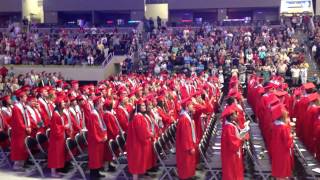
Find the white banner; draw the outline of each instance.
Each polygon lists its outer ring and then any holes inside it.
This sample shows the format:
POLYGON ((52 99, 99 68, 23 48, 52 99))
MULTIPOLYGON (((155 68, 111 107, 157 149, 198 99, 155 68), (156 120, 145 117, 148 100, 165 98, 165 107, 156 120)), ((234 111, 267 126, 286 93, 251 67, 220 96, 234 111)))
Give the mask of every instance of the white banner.
POLYGON ((280 13, 282 15, 290 15, 288 16, 295 14, 305 14, 312 15, 314 14, 313 9, 313 5, 312 0, 281 0, 280 13))

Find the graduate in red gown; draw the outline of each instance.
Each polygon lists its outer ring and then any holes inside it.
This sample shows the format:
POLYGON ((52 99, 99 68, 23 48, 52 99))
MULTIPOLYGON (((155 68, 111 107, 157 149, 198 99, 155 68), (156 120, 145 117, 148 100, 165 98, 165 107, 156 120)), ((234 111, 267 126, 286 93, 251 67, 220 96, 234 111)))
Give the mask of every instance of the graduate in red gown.
POLYGON ((99 170, 104 167, 105 159, 105 155, 107 146, 106 141, 108 140, 107 131, 107 127, 103 119, 103 105, 101 97, 95 97, 93 101, 94 105, 94 108, 91 113, 89 122, 88 120, 87 122, 88 134, 88 150, 89 162, 90 176, 92 179, 104 177, 104 175, 100 174, 99 170))
POLYGON ((177 124, 176 137, 176 155, 177 167, 178 177, 181 179, 187 179, 191 178, 195 175, 196 163, 196 150, 195 152, 196 144, 196 130, 194 121, 191 119, 193 112, 194 114, 194 109, 193 104, 191 98, 187 98, 182 101, 182 105, 183 109, 181 113, 177 124))
POLYGON ((67 124, 66 116, 63 112, 65 105, 64 98, 62 97, 58 97, 55 101, 56 107, 55 111, 53 113, 51 120, 50 119, 51 124, 50 129, 51 129, 49 138, 48 155, 48 168, 51 168, 51 176, 54 177, 61 177, 59 176, 61 175, 57 174, 56 169, 64 168, 65 164, 66 158, 67 153, 65 148, 66 130, 67 129, 69 128, 67 124))
MULTIPOLYGON (((115 140, 117 135, 119 135, 124 132, 123 131, 121 128, 120 123, 119 123, 114 110, 113 111, 114 103, 114 102, 110 100, 106 99, 103 106, 104 112, 103 119, 107 127, 107 135, 109 140, 113 139, 114 140, 115 140)), ((112 160, 112 155, 108 148, 106 148, 106 156, 105 160, 109 162, 109 166, 108 171, 115 171, 115 167, 113 166, 111 162, 112 160)))
POLYGON ((2 102, 2 106, 0 112, 0 134, 1 132, 4 136, 2 140, 1 138, 0 146, 3 148, 5 148, 9 147, 10 144, 8 136, 8 131, 10 127, 10 124, 12 116, 12 112, 11 103, 12 105, 11 97, 9 96, 5 96, 1 98, 2 102))
MULTIPOLYGON (((44 123, 42 122, 40 112, 39 114, 38 107, 37 109, 38 103, 36 97, 32 96, 29 96, 27 100, 28 101, 26 106, 27 116, 29 118, 31 126, 31 137, 35 138, 37 133, 39 132, 44 133, 45 131, 44 127, 44 123)), ((40 107, 39 108, 40 110, 40 107)))
POLYGON ((146 156, 148 156, 148 158, 145 158, 148 160, 147 165, 147 170, 153 172, 154 172, 158 169, 156 169, 157 158, 153 148, 153 144, 155 140, 156 142, 156 137, 158 137, 157 133, 156 135, 156 130, 157 126, 155 120, 154 114, 152 113, 153 105, 151 99, 152 98, 147 99, 146 103, 147 109, 146 107, 147 113, 144 114, 145 117, 148 122, 148 124, 149 130, 152 135, 152 138, 150 142, 148 142, 149 151, 147 152, 146 156))
POLYGON ((272 159, 272 176, 278 180, 285 179, 292 176, 292 173, 294 165, 293 155, 293 140, 289 123, 290 121, 287 110, 285 108, 281 103, 273 110, 273 119, 278 119, 273 122, 272 131, 272 135, 270 144, 271 144, 270 152, 272 159))
POLYGON ((222 179, 225 180, 240 180, 244 179, 243 167, 242 146, 243 143, 246 138, 246 136, 244 135, 240 136, 240 130, 239 126, 237 122, 238 117, 237 112, 235 108, 230 108, 223 113, 226 120, 224 125, 223 126, 221 140, 221 151, 222 173, 222 179))
POLYGON ((312 142, 311 146, 314 152, 315 156, 318 161, 320 161, 320 108, 318 105, 318 112, 315 114, 313 128, 314 126, 312 138, 312 142))
POLYGON ((127 132, 129 120, 131 116, 131 113, 128 107, 128 97, 123 97, 122 96, 121 101, 118 106, 118 107, 115 108, 116 115, 119 122, 123 131, 126 132, 127 132))
POLYGON ((27 117, 27 113, 25 108, 25 104, 27 101, 27 95, 24 91, 20 90, 17 90, 15 94, 17 95, 18 101, 13 107, 11 124, 10 125, 12 129, 11 140, 11 160, 15 162, 13 168, 15 170, 21 170, 24 163, 27 159, 28 155, 25 144, 25 138, 29 135, 31 134, 31 129, 29 120, 27 117))
POLYGON ((39 98, 38 98, 41 110, 40 112, 46 127, 48 127, 50 125, 50 121, 53 113, 47 98, 48 98, 48 91, 47 87, 40 87, 38 91, 40 95, 39 98))
POLYGON ((142 99, 141 99, 136 102, 137 104, 137 112, 129 123, 128 130, 126 146, 128 157, 128 162, 129 172, 134 175, 133 176, 133 180, 137 180, 139 174, 144 174, 147 170, 147 163, 149 160, 146 154, 150 151, 148 146, 151 142, 153 137, 152 133, 150 132, 150 128, 147 120, 144 115, 146 112, 146 105, 144 100, 142 99))

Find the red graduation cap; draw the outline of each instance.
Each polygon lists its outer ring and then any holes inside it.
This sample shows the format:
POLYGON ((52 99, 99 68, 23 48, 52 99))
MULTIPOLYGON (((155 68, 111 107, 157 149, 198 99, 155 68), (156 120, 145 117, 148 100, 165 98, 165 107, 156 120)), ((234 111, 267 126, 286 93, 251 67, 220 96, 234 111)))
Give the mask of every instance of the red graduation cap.
POLYGON ((188 97, 184 99, 181 101, 181 105, 184 109, 185 108, 191 104, 192 104, 192 97, 188 97))
POLYGON ((289 94, 285 91, 275 91, 274 93, 277 97, 281 97, 286 95, 289 94))
POLYGON ((308 101, 311 102, 315 101, 319 98, 319 94, 317 93, 313 93, 308 96, 308 101))
POLYGON ((15 95, 20 98, 20 97, 24 97, 22 96, 26 95, 26 92, 21 89, 19 89, 15 91, 15 95))
POLYGON ((4 95, 1 99, 1 101, 5 101, 8 102, 11 98, 11 96, 7 95, 5 97, 4 95))
POLYGON ((62 104, 60 103, 64 102, 64 96, 60 96, 55 99, 55 104, 62 104))
POLYGON ((286 110, 285 107, 281 104, 280 103, 276 105, 271 108, 271 111, 272 121, 274 121, 278 119, 282 118, 283 114, 283 112, 286 110))
POLYGON ((302 84, 304 85, 302 86, 305 90, 314 89, 315 87, 316 86, 312 83, 304 83, 306 84, 302 84))

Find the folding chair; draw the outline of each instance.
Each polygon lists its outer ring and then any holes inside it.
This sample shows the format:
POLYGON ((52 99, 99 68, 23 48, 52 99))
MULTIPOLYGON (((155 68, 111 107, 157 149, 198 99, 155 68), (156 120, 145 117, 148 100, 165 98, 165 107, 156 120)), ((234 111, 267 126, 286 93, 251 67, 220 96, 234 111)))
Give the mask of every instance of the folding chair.
POLYGON ((212 177, 208 178, 211 180, 213 179, 217 180, 219 179, 218 176, 222 171, 221 165, 220 167, 217 163, 214 163, 208 159, 207 160, 206 153, 207 149, 203 143, 203 140, 200 144, 199 142, 199 147, 198 145, 200 156, 204 162, 206 172, 207 172, 211 173, 212 177))
POLYGON ((155 154, 156 154, 159 161, 162 167, 164 172, 160 178, 159 179, 161 180, 166 178, 167 177, 171 180, 173 180, 171 173, 173 170, 176 174, 175 170, 176 164, 176 158, 167 158, 167 157, 162 150, 161 146, 159 141, 155 141, 154 144, 154 148, 155 154))
MULTIPOLYGON (((0 157, 1 155, 0 163, 0 167, 8 166, 11 167, 11 164, 9 159, 10 151, 10 146, 4 148, 0 146, 0 157)), ((8 140, 9 142, 9 137, 7 133, 2 131, 1 133, 0 131, 0 143, 4 143, 3 144, 7 143, 8 140)))
POLYGON ((88 145, 87 137, 88 135, 88 131, 83 131, 82 134, 84 138, 86 146, 87 145, 88 145))
POLYGON ((10 128, 8 128, 8 134, 9 140, 11 143, 11 133, 12 129, 10 128))
POLYGON ((34 165, 28 169, 28 172, 33 172, 33 170, 37 170, 43 178, 45 177, 43 171, 42 167, 41 165, 46 163, 47 161, 47 154, 40 151, 37 153, 33 153, 32 151, 38 148, 38 144, 36 140, 37 139, 32 138, 29 136, 28 135, 25 139, 25 145, 30 158, 34 165))
POLYGON ((48 128, 45 133, 46 133, 47 138, 49 139, 51 129, 49 128, 48 128))
POLYGON ((77 144, 77 147, 79 151, 81 154, 85 154, 85 149, 84 149, 87 145, 86 146, 86 141, 84 135, 80 134, 82 133, 77 133, 75 136, 75 140, 77 144))
POLYGON ((86 166, 88 163, 88 156, 89 155, 85 154, 76 155, 73 153, 76 148, 77 150, 77 145, 76 141, 70 138, 67 138, 66 143, 67 150, 71 158, 72 163, 76 169, 76 170, 68 174, 69 179, 70 178, 74 176, 77 171, 79 172, 83 179, 86 179, 85 172, 84 174, 83 166, 86 166))
POLYGON ((125 148, 125 144, 126 142, 125 137, 118 135, 116 137, 116 142, 118 145, 120 153, 120 155, 125 155, 126 153, 125 148))
POLYGON ((36 139, 38 146, 39 150, 43 153, 47 153, 47 149, 43 146, 47 141, 48 143, 48 139, 47 135, 44 134, 39 132, 39 133, 36 134, 36 139))
POLYGON ((121 157, 117 155, 117 152, 120 148, 118 144, 118 143, 111 139, 108 144, 113 157, 113 162, 114 160, 117 164, 117 168, 119 172, 117 175, 117 177, 121 176, 122 174, 125 179, 129 179, 125 171, 125 169, 128 165, 128 163, 125 155, 123 154, 122 153, 121 157))

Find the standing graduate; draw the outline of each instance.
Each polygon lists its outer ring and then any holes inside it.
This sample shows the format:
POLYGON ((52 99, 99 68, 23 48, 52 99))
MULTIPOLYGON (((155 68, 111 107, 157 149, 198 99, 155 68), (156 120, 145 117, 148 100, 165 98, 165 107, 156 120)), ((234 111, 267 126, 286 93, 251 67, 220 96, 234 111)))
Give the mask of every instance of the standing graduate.
POLYGON ((93 179, 101 178, 105 176, 101 174, 100 174, 99 170, 104 167, 105 160, 106 146, 107 148, 106 141, 108 140, 107 133, 107 127, 103 119, 103 107, 102 98, 98 96, 94 98, 93 103, 94 103, 94 107, 92 111, 91 112, 90 118, 87 122, 88 136, 88 151, 89 161, 90 177, 93 179))
POLYGON ((63 111, 65 107, 65 103, 63 97, 58 97, 55 101, 56 107, 53 113, 52 117, 50 121, 51 122, 50 129, 51 129, 49 138, 48 155, 48 168, 51 168, 51 176, 55 178, 59 178, 60 176, 61 175, 57 174, 56 169, 59 169, 64 167, 65 166, 66 156, 67 154, 65 149, 66 129, 68 129, 69 128, 67 124, 67 118, 63 111))
POLYGON ((225 110, 226 112, 223 113, 225 120, 222 131, 221 142, 221 150, 222 172, 222 180, 240 180, 244 179, 243 166, 242 147, 243 143, 246 138, 246 135, 241 133, 240 134, 241 130, 237 122, 238 118, 236 107, 232 107, 225 110))
POLYGON ((26 113, 25 105, 27 101, 27 94, 23 91, 18 89, 15 93, 17 97, 18 101, 13 107, 11 124, 10 125, 12 129, 11 140, 11 160, 15 162, 14 163, 13 169, 16 170, 21 170, 24 164, 28 157, 28 155, 25 144, 25 138, 29 135, 31 134, 31 125, 26 113))
POLYGON ((129 123, 128 127, 128 131, 126 147, 128 156, 128 162, 129 172, 134 175, 133 176, 133 180, 137 180, 139 174, 145 174, 147 170, 147 166, 149 161, 150 161, 146 155, 149 151, 149 146, 147 145, 151 143, 153 137, 151 132, 150 129, 148 121, 144 115, 146 114, 146 105, 144 100, 142 99, 141 99, 136 102, 137 104, 137 108, 136 110, 137 112, 129 123))
POLYGON ((273 119, 278 119, 273 122, 272 130, 271 147, 270 151, 272 159, 272 176, 279 180, 287 179, 292 176, 293 166, 293 140, 289 123, 290 121, 287 110, 285 108, 282 104, 279 104, 272 112, 273 119))
POLYGON ((196 130, 194 121, 191 118, 194 112, 195 112, 191 98, 188 98, 182 101, 182 103, 183 110, 182 110, 177 124, 176 137, 176 153, 177 169, 178 175, 180 179, 187 179, 191 178, 195 175, 196 163, 196 150, 195 152, 196 144, 196 130))

